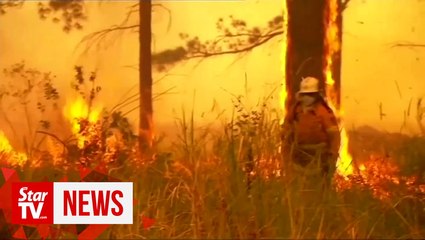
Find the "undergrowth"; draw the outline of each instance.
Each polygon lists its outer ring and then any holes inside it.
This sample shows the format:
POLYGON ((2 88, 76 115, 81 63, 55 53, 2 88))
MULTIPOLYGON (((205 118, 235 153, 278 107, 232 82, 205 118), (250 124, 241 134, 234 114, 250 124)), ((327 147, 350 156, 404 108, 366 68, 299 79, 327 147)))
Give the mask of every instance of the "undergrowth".
MULTIPOLYGON (((167 151, 160 150, 161 142, 157 140, 153 149, 158 149, 152 162, 140 162, 136 138, 128 119, 117 109, 110 111, 104 109, 99 120, 90 123, 86 118, 77 119, 81 132, 91 136, 80 148, 75 141, 62 139, 45 129, 45 138, 56 143, 53 148, 45 147, 42 154, 31 154, 24 165, 10 165, 6 158, 11 157, 10 152, 4 152, 0 155, 1 165, 15 168, 23 181, 58 181, 66 176, 69 181, 81 181, 79 167, 102 169, 110 178, 133 182, 136 202, 134 213, 134 225, 113 225, 99 238, 116 239, 159 239, 186 238, 245 239, 270 238, 313 239, 320 238, 353 239, 386 238, 425 238, 425 216, 421 193, 403 191, 407 186, 398 184, 385 185, 393 194, 385 198, 377 198, 372 188, 377 186, 367 186, 361 181, 337 179, 337 181, 351 181, 352 186, 344 191, 321 190, 319 182, 311 182, 308 189, 300 188, 296 183, 297 176, 282 167, 284 160, 280 148, 280 128, 276 111, 267 106, 267 99, 257 106, 247 106, 241 95, 234 99, 234 117, 219 129, 199 128, 194 120, 194 113, 183 112, 177 126, 180 131, 178 138, 167 151), (156 219, 156 224, 147 230, 142 227, 142 216, 156 219)), ((83 95, 87 105, 91 105, 100 89, 95 85, 95 75, 85 79, 81 68, 77 68, 77 78, 73 88, 83 95), (88 83, 88 96, 80 91, 88 83)), ((408 144, 404 156, 416 160, 415 149, 408 144)), ((91 176, 84 181, 108 181, 104 176, 91 176)), ((412 143, 420 142, 420 139, 411 139, 412 143)), ((71 238, 77 236, 61 236, 71 238)))

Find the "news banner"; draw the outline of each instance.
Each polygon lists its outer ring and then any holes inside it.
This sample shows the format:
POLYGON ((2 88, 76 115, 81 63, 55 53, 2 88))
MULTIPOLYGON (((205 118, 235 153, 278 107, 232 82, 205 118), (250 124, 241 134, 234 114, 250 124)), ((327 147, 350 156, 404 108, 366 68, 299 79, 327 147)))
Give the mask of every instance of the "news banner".
POLYGON ((12 184, 12 223, 17 224, 133 224, 133 182, 17 182, 12 184))

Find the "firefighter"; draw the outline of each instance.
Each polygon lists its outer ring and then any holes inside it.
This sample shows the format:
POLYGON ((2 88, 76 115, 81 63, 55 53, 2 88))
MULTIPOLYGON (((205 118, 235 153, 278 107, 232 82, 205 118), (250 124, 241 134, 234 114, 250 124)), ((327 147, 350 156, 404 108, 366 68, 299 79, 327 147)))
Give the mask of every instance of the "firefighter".
MULTIPOLYGON (((324 229, 331 228, 335 218, 334 211, 328 211, 329 207, 334 207, 333 203, 337 200, 337 196, 334 191, 329 191, 331 183, 336 167, 336 162, 338 157, 340 142, 340 137, 338 123, 334 113, 320 93, 319 88, 319 79, 312 77, 305 77, 301 82, 299 91, 296 95, 296 100, 294 105, 289 110, 283 126, 284 153, 289 153, 285 159, 289 160, 287 171, 285 175, 289 181, 287 186, 290 193, 288 201, 290 201, 294 209, 294 224, 301 229, 307 226, 323 226, 324 229)), ((305 233, 304 237, 309 238, 316 238, 318 232, 321 232, 320 228, 311 228, 305 233)))
POLYGON ((288 148, 290 154, 291 166, 298 171, 304 172, 319 173, 323 179, 329 180, 325 183, 329 183, 334 173, 340 145, 340 135, 337 120, 332 110, 321 95, 319 91, 319 79, 312 77, 306 77, 301 82, 299 91, 296 95, 296 102, 289 112, 283 126, 284 142, 288 148))

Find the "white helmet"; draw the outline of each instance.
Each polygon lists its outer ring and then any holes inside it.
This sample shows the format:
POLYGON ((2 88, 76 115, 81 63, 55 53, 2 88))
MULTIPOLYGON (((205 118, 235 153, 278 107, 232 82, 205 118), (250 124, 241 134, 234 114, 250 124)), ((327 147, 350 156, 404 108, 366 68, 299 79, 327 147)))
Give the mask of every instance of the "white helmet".
POLYGON ((311 77, 305 77, 307 78, 303 78, 300 84, 300 89, 298 93, 312 93, 319 92, 319 81, 317 78, 311 77))

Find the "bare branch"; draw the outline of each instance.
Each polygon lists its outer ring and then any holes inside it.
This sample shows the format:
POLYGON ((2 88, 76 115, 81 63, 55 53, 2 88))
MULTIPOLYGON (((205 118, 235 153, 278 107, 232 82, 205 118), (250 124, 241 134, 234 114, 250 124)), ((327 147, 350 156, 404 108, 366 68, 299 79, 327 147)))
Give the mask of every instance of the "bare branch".
POLYGON ((139 3, 135 3, 137 4, 134 4, 129 7, 131 9, 129 10, 136 8, 137 7, 138 8, 139 7, 139 3))
POLYGON ((87 43, 86 44, 85 52, 89 51, 93 45, 95 45, 99 48, 107 36, 109 34, 115 32, 120 32, 128 30, 136 29, 140 26, 137 24, 133 25, 125 26, 115 26, 95 32, 85 36, 82 40, 78 43, 77 48, 83 43, 87 43))
MULTIPOLYGON (((155 94, 155 96, 153 96, 153 99, 154 101, 159 99, 162 96, 166 94, 178 94, 175 92, 170 92, 176 87, 170 87, 170 88, 162 92, 155 94)), ((132 108, 126 112, 121 115, 124 116, 125 116, 136 110, 140 108, 140 105, 138 105, 133 108, 132 108)))
POLYGON ((51 137, 61 144, 63 145, 64 149, 67 149, 67 146, 65 142, 55 135, 51 133, 44 131, 39 131, 41 130, 35 132, 38 134, 43 134, 51 137))
MULTIPOLYGON (((84 37, 83 38, 77 45, 77 50, 81 45, 82 43, 86 43, 86 47, 84 51, 86 54, 94 44, 98 49, 101 45, 105 40, 107 36, 108 35, 114 32, 119 33, 116 37, 120 36, 123 31, 130 30, 130 31, 135 29, 137 30, 139 26, 139 24, 134 24, 130 25, 128 24, 132 15, 138 12, 138 8, 135 8, 140 4, 135 4, 131 6, 130 7, 123 21, 118 25, 114 25, 106 29, 100 30, 89 34, 84 37)), ((112 39, 113 42, 116 39, 112 39)))
POLYGON ((347 8, 349 3, 351 0, 344 0, 343 2, 342 0, 341 7, 341 11, 343 11, 347 8))
MULTIPOLYGON (((126 97, 134 88, 138 86, 139 85, 135 85, 127 91, 120 100, 119 103, 112 107, 110 111, 113 112, 123 108, 135 102, 138 102, 140 98, 139 93, 139 92, 136 93, 130 96, 126 97)), ((159 83, 162 80, 169 76, 183 76, 185 75, 173 74, 166 73, 168 74, 165 74, 158 79, 153 82, 153 85, 155 85, 159 83)), ((160 96, 170 92, 172 90, 171 89, 164 92, 156 94, 157 95, 153 97, 154 100, 160 96)))
POLYGON ((172 92, 172 90, 176 88, 174 85, 173 87, 171 87, 166 90, 155 94, 155 96, 153 96, 153 99, 154 101, 159 99, 162 96, 166 94, 177 94, 176 92, 172 92))
POLYGON ((110 111, 112 112, 116 111, 120 108, 125 107, 127 105, 132 103, 136 101, 139 101, 139 93, 135 93, 137 94, 134 94, 121 101, 113 107, 112 107, 110 111), (134 98, 136 97, 136 99, 132 99, 134 98))
POLYGON ((394 47, 418 47, 420 48, 425 47, 425 44, 408 43, 407 43, 398 43, 391 46, 394 47))
POLYGON ((166 12, 167 10, 168 16, 168 22, 167 27, 167 31, 168 33, 171 27, 172 19, 171 10, 163 5, 161 4, 152 4, 152 8, 157 7, 164 9, 166 12))
MULTIPOLYGON (((139 2, 130 6, 128 11, 123 21, 118 25, 114 25, 106 29, 101 30, 87 35, 78 43, 77 48, 83 43, 86 43, 85 53, 89 51, 94 45, 99 48, 105 40, 107 36, 114 32, 118 33, 118 37, 124 31, 128 30, 131 32, 138 32, 139 24, 129 24, 131 17, 139 11, 139 2)), ((169 18, 167 29, 169 31, 171 24, 171 10, 161 4, 153 4, 152 7, 156 7, 161 8, 167 11, 169 18)), ((114 41, 115 39, 110 40, 114 41)))
POLYGON ((280 35, 283 34, 283 31, 277 31, 275 32, 261 36, 258 41, 252 44, 245 47, 243 47, 239 49, 235 49, 218 52, 210 52, 204 51, 194 52, 193 51, 191 56, 187 56, 186 59, 201 58, 206 58, 214 56, 223 55, 235 54, 242 53, 250 51, 259 46, 267 42, 275 37, 280 35))

